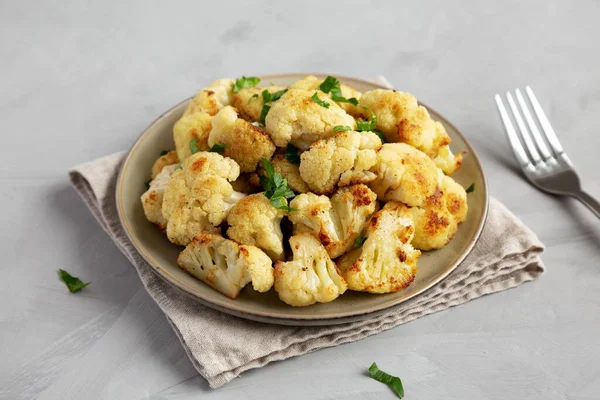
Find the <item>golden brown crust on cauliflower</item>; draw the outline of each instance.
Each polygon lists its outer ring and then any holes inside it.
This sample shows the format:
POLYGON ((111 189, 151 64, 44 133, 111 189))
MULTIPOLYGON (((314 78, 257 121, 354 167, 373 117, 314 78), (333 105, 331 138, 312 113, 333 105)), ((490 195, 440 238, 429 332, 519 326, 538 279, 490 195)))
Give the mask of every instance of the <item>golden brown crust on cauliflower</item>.
POLYGON ((167 220, 162 213, 162 208, 164 193, 169 182, 170 176, 176 168, 176 165, 171 165, 163 168, 154 178, 150 183, 150 187, 148 189, 141 197, 144 212, 147 219, 159 227, 163 232, 166 228, 167 220))
POLYGON ((266 292, 273 286, 274 276, 271 259, 259 249, 253 246, 241 246, 234 242, 215 234, 201 234, 195 236, 189 245, 179 254, 178 261, 179 266, 193 276, 229 297, 235 299, 246 284, 252 282, 253 288, 260 292, 266 292))
POLYGON ((388 202, 383 209, 374 214, 369 223, 365 233, 366 239, 361 247, 351 251, 340 258, 337 263, 347 283, 350 290, 363 291, 373 293, 389 293, 398 291, 408 286, 414 280, 417 270, 417 261, 421 253, 410 244, 414 233, 414 228, 411 220, 407 214, 408 210, 406 206, 395 202, 388 202))
POLYGON ((262 188, 260 185, 260 181, 257 173, 244 173, 239 176, 235 181, 231 182, 232 186, 235 191, 250 194, 256 193, 262 190, 262 188))
POLYGON ((167 236, 174 244, 187 245, 194 236, 203 232, 218 232, 217 226, 225 220, 228 211, 235 203, 246 195, 234 191, 229 181, 233 181, 239 176, 239 166, 232 160, 216 153, 206 152, 199 152, 183 160, 182 169, 177 169, 171 176, 164 194, 162 212, 167 221, 167 236))
POLYGON ((174 124, 173 131, 173 136, 178 157, 181 162, 191 155, 190 142, 194 137, 197 146, 200 151, 208 151, 210 148, 208 144, 208 139, 212 126, 212 116, 201 111, 185 114, 174 124))
POLYGON ((294 234, 309 232, 319 239, 324 246, 331 258, 339 257, 351 248, 356 238, 363 229, 371 215, 376 209, 376 195, 367 186, 360 184, 338 189, 331 199, 326 196, 319 196, 313 193, 299 194, 289 204, 295 211, 289 213, 288 217, 294 225, 294 234))
POLYGON ((232 239, 241 244, 255 246, 261 248, 273 261, 283 260, 285 257, 283 245, 283 235, 280 226, 281 221, 284 215, 284 211, 273 207, 263 193, 256 193, 248 196, 240 200, 231 209, 227 218, 227 221, 230 226, 227 232, 227 236, 232 239))
MULTIPOLYGON (((239 111, 240 117, 248 121, 253 122, 258 121, 261 113, 264 102, 261 94, 265 88, 257 87, 247 88, 242 89, 237 93, 233 95, 231 105, 239 111)), ((271 94, 285 89, 285 87, 274 85, 266 88, 271 94)))
POLYGON ((354 129, 356 125, 355 120, 334 102, 327 98, 325 94, 319 91, 308 91, 297 89, 291 89, 278 100, 274 102, 266 117, 266 129, 276 146, 283 147, 290 143, 302 150, 307 149, 316 140, 333 136, 333 127, 337 125, 346 125, 354 129), (311 98, 316 92, 318 99, 329 102, 329 108, 321 106, 311 98))
POLYGON ((271 161, 273 165, 275 172, 280 173, 283 178, 287 179, 288 184, 291 189, 296 193, 302 193, 309 192, 310 190, 305 181, 301 177, 299 169, 299 165, 292 163, 286 159, 284 157, 282 154, 276 154, 271 161))
POLYGON ((190 102, 184 114, 192 114, 200 111, 205 112, 212 116, 216 115, 220 109, 230 104, 233 95, 232 86, 235 80, 229 79, 220 79, 211 83, 207 88, 200 90, 190 102))
POLYGON ((311 191, 318 194, 327 194, 333 192, 336 185, 343 186, 360 183, 368 183, 376 179, 376 175, 368 170, 377 163, 377 152, 382 146, 380 138, 373 132, 342 131, 327 139, 320 140, 312 144, 309 149, 302 154, 299 169, 301 177, 307 184, 311 191))
POLYGON ((241 172, 252 172, 256 170, 258 164, 262 158, 270 159, 275 151, 275 146, 268 135, 259 127, 252 124, 245 120, 238 117, 237 109, 227 105, 214 118, 212 122, 212 128, 208 141, 209 148, 216 144, 222 144, 226 147, 223 155, 231 158, 239 164, 241 172))
POLYGON ((291 237, 289 242, 293 253, 293 260, 286 262, 279 261, 275 264, 274 279, 274 286, 281 300, 292 306, 307 306, 317 302, 324 303, 332 301, 346 291, 347 286, 337 267, 330 258, 320 242, 312 234, 304 233, 291 237))
MULTIPOLYGON (((309 75, 297 81, 290 85, 290 89, 298 89, 310 91, 316 91, 318 88, 324 80, 320 79, 313 75, 309 75)), ((348 99, 353 98, 360 99, 362 93, 350 86, 340 82, 340 87, 342 96, 348 99)), ((341 108, 345 110, 348 114, 353 115, 359 113, 359 108, 349 103, 340 102, 342 103, 338 103, 341 108)), ((329 93, 327 95, 331 98, 333 94, 329 93)))
POLYGON ((378 199, 385 201, 399 201, 411 206, 420 206, 434 193, 437 186, 438 176, 438 169, 433 161, 422 152, 407 144, 401 143, 385 143, 377 154, 377 163, 371 170, 378 176, 369 186, 378 195, 378 199))
POLYGON ((151 178, 154 179, 160 174, 164 167, 175 164, 179 163, 179 160, 176 151, 171 151, 161 156, 157 159, 153 165, 151 173, 151 178))

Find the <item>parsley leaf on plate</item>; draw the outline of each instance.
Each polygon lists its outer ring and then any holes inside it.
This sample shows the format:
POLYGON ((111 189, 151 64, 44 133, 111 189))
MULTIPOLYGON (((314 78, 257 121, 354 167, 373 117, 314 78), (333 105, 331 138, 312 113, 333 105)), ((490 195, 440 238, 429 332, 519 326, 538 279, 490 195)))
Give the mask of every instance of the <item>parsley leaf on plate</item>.
POLYGON ((390 375, 383 371, 379 369, 375 362, 369 367, 369 375, 374 379, 391 387, 395 393, 398 398, 404 398, 404 391, 402 383, 399 377, 394 376, 390 375))
POLYGON ((92 282, 85 282, 81 281, 78 277, 73 277, 66 271, 60 268, 58 271, 61 279, 66 285, 71 293, 74 293, 88 286, 92 282))
POLYGON ((232 89, 234 93, 238 93, 241 89, 255 87, 260 81, 260 79, 256 77, 247 77, 243 76, 240 78, 238 78, 232 86, 232 89))
POLYGON ((270 102, 276 101, 277 100, 284 94, 288 91, 287 87, 286 89, 271 93, 267 89, 263 90, 262 95, 263 100, 265 103, 270 102))
POLYGON ((215 152, 221 154, 223 154, 225 151, 225 144, 215 143, 211 148, 209 151, 211 152, 215 152))
POLYGON ((335 78, 331 76, 327 76, 325 80, 319 85, 318 89, 325 93, 329 93, 332 89, 339 88, 339 81, 335 78))
POLYGON ((473 183, 466 189, 466 193, 472 193, 475 189, 475 183, 473 183))
POLYGON ((348 99, 343 96, 341 92, 340 82, 335 77, 329 76, 319 85, 318 89, 325 93, 331 93, 332 99, 335 102, 343 102, 352 104, 356 106, 358 105, 358 101, 356 98, 352 98, 348 99))
POLYGON ((349 103, 355 106, 359 105, 358 104, 358 100, 357 99, 353 97, 348 99, 342 96, 338 96, 334 95, 332 96, 332 100, 339 103, 340 102, 349 103))
POLYGON ((357 121, 357 131, 372 131, 376 129, 376 125, 377 121, 376 115, 367 107, 363 107, 363 109, 367 110, 370 112, 371 116, 371 120, 363 121, 357 121))
POLYGON ((381 131, 374 129, 372 132, 376 134, 380 139, 382 143, 383 144, 387 143, 387 141, 384 135, 381 131))
POLYGON ((353 129, 349 126, 338 125, 333 127, 333 133, 336 133, 340 131, 349 131, 353 129))
POLYGON ((162 152, 161 150, 160 156, 163 156, 168 154, 169 152, 169 150, 163 150, 162 152))
POLYGON ((197 144, 197 139, 196 137, 192 137, 190 141, 189 146, 191 153, 194 154, 198 152, 199 150, 199 148, 197 144))
POLYGON ((323 107, 328 108, 330 107, 330 104, 325 101, 320 100, 316 91, 311 97, 313 101, 314 101, 318 104, 323 107))
POLYGON ((266 104, 264 104, 261 111, 258 122, 263 125, 265 125, 265 120, 268 113, 271 107, 270 105, 266 104))
POLYGON ((288 211, 294 211, 288 205, 287 199, 295 197, 294 192, 288 187, 287 179, 283 178, 281 174, 275 172, 273 165, 269 160, 263 158, 261 161, 266 175, 260 177, 260 182, 264 190, 264 194, 270 201, 270 202, 274 207, 288 211))
POLYGON ((298 152, 298 148, 291 144, 288 144, 286 150, 284 154, 284 158, 288 161, 294 164, 299 165, 300 163, 300 156, 298 152))

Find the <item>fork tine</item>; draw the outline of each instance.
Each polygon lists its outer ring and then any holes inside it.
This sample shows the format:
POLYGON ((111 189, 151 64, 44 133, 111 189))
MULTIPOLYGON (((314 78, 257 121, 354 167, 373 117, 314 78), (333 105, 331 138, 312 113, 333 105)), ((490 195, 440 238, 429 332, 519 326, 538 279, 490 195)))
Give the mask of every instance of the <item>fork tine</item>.
POLYGON ((511 121, 507 113, 506 109, 500 96, 496 93, 495 99, 503 124, 509 140, 509 142, 518 161, 524 168, 531 164, 525 151, 519 139, 511 121))
POLYGON ((525 89, 539 121, 541 125, 547 139, 550 145, 558 157, 564 152, 564 151, 550 123, 540 105, 537 99, 530 86, 527 85, 525 89))
POLYGON ((552 158, 552 154, 551 154, 538 129, 529 110, 529 108, 525 102, 520 90, 516 89, 515 93, 516 93, 517 100, 521 108, 521 112, 523 113, 533 137, 536 144, 542 155, 542 156, 545 161, 552 158))
POLYGON ((539 153, 532 140, 528 130, 525 124, 510 92, 506 93, 509 105, 512 111, 522 137, 528 150, 530 154, 534 164, 538 164, 541 160, 539 153))

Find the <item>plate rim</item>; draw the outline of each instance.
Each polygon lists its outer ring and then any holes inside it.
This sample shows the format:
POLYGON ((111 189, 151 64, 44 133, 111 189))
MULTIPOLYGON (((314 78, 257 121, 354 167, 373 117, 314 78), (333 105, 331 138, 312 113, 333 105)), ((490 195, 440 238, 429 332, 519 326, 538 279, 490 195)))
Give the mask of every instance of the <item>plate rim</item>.
MULTIPOLYGON (((464 261, 471 252, 479 240, 488 216, 489 204, 488 181, 480 159, 474 148, 461 131, 444 116, 431 107, 419 101, 425 108, 434 112, 442 118, 444 123, 452 127, 465 143, 469 157, 472 157, 482 176, 484 195, 483 213, 472 240, 467 247, 465 251, 436 278, 422 289, 400 300, 392 300, 388 304, 384 303, 376 309, 364 312, 354 313, 346 313, 342 315, 305 315, 294 317, 259 311, 251 312, 246 309, 234 307, 214 299, 209 299, 199 296, 183 282, 171 275, 157 262, 145 252, 138 241, 133 235, 125 216, 122 198, 124 179, 124 172, 133 152, 150 129, 182 104, 191 101, 193 95, 177 103, 162 113, 144 128, 128 151, 125 159, 120 167, 116 182, 115 199, 119 221, 126 235, 139 255, 151 266, 154 273, 181 293, 212 309, 242 318, 273 324, 288 325, 312 325, 316 326, 341 324, 377 316, 390 311, 426 292, 441 282, 464 261)), ((284 73, 258 76, 262 80, 267 80, 275 78, 296 78, 311 75, 319 77, 325 77, 329 74, 319 73, 284 73)), ((381 83, 337 74, 332 75, 345 82, 356 82, 374 86, 381 89, 391 89, 381 83)))

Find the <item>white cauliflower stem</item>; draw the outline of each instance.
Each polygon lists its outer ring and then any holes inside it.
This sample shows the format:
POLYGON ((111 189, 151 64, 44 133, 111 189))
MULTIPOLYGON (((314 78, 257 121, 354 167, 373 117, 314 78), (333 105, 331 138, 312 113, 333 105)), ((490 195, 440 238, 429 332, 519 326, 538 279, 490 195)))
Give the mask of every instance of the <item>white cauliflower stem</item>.
POLYGON ((366 132, 342 131, 327 139, 317 141, 311 145, 309 150, 302 153, 299 169, 302 178, 313 192, 319 194, 326 194, 332 192, 336 185, 343 186, 360 183, 368 183, 375 179, 376 175, 368 170, 377 163, 377 152, 381 147, 381 140, 375 133, 366 132))
POLYGON ((204 232, 218 232, 218 226, 225 219, 230 208, 245 195, 234 191, 230 182, 235 180, 239 175, 239 166, 232 160, 216 153, 206 152, 199 152, 183 160, 182 168, 177 170, 172 174, 164 195, 162 212, 167 221, 167 236, 174 244, 187 245, 196 234, 204 232))
POLYGON ((350 249, 371 215, 376 210, 376 195, 365 185, 360 184, 339 189, 330 199, 326 196, 318 196, 313 193, 299 194, 289 204, 295 211, 289 213, 289 218, 294 225, 294 234, 305 232, 311 233, 322 242, 331 258, 338 257, 350 249))
POLYGON ((339 259, 337 264, 342 272, 350 290, 363 291, 374 293, 386 293, 395 292, 406 287, 414 280, 417 270, 417 261, 421 253, 410 244, 414 233, 414 227, 411 220, 407 214, 407 207, 399 203, 389 202, 372 217, 365 234, 366 238, 361 247, 346 254, 339 259))
POLYGON ((226 234, 232 239, 241 244, 257 246, 268 254, 275 261, 284 259, 283 236, 280 226, 281 221, 284 215, 284 211, 273 207, 268 199, 261 193, 257 193, 248 196, 241 200, 234 206, 230 210, 227 221, 230 226, 226 234))
POLYGON ((272 287, 274 280, 274 274, 271 259, 259 249, 253 246, 240 246, 234 242, 214 234, 198 234, 192 241, 180 254, 178 258, 178 263, 182 269, 234 300, 246 284, 252 282, 253 288, 260 292, 266 292, 272 287))
POLYGON ((312 234, 305 233, 290 237, 290 244, 293 254, 293 261, 283 262, 276 262, 275 267, 275 289, 282 301, 293 306, 306 306, 318 302, 323 303, 332 301, 345 292, 347 286, 339 271, 319 241, 312 234))

